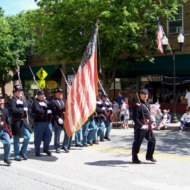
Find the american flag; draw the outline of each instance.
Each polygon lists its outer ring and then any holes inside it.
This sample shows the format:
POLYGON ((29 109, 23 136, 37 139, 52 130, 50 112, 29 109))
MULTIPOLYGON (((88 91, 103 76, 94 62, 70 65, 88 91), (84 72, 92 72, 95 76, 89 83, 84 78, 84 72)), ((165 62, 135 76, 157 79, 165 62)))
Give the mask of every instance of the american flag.
POLYGON ((90 115, 92 115, 96 108, 96 96, 98 93, 98 83, 97 60, 97 54, 96 50, 97 38, 97 26, 96 26, 91 37, 83 56, 82 60, 77 73, 73 82, 67 98, 65 117, 64 125, 66 130, 67 135, 70 136, 81 128, 90 115))
POLYGON ((161 53, 165 52, 163 50, 162 41, 163 35, 164 35, 162 27, 160 23, 158 23, 158 27, 157 36, 157 41, 158 49, 161 53))

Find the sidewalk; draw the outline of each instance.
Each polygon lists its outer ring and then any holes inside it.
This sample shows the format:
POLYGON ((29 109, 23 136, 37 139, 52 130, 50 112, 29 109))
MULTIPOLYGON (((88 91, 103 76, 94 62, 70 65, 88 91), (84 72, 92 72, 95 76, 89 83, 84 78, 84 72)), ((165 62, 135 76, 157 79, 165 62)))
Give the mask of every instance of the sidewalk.
MULTIPOLYGON (((176 123, 170 123, 168 124, 168 128, 164 130, 166 130, 179 131, 180 129, 180 122, 176 123)), ((113 128, 123 129, 122 128, 121 122, 118 122, 118 123, 117 127, 114 123, 113 126, 113 128)), ((133 128, 134 125, 133 120, 129 120, 128 123, 129 128, 133 128)))

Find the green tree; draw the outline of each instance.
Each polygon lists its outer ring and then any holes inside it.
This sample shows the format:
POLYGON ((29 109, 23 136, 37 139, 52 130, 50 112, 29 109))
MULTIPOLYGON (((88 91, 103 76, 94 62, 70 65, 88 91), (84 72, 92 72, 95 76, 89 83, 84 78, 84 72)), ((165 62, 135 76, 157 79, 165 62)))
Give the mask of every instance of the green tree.
POLYGON ((42 8, 37 11, 35 17, 39 36, 37 41, 39 52, 44 54, 51 60, 56 58, 60 60, 64 60, 67 63, 78 60, 79 61, 82 56, 91 34, 93 26, 98 20, 102 68, 103 73, 101 77, 106 83, 106 88, 109 88, 115 76, 116 70, 124 70, 126 65, 121 64, 122 60, 126 60, 126 64, 134 61, 147 59, 152 60, 152 56, 156 51, 156 42, 157 18, 166 20, 166 18, 173 18, 179 8, 187 0, 129 0, 53 0, 39 0, 38 5, 42 8))
POLYGON ((3 94, 5 93, 5 89, 4 88, 6 83, 8 83, 13 79, 11 75, 10 76, 10 71, 15 71, 16 65, 21 66, 19 65, 24 65, 24 64, 26 60, 26 51, 28 47, 30 47, 33 42, 31 37, 32 35, 32 29, 31 25, 28 21, 27 18, 27 14, 21 13, 15 16, 9 16, 5 17, 2 10, 2 12, 0 12, 0 61, 0 70, 1 74, 0 77, 0 82, 3 94))

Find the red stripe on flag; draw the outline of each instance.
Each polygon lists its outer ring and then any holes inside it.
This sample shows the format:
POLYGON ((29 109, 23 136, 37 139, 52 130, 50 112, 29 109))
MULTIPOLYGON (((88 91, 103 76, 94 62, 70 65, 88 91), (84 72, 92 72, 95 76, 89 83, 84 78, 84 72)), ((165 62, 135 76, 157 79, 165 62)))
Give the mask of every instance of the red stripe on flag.
POLYGON ((163 52, 163 48, 162 43, 163 33, 161 25, 158 25, 157 37, 157 41, 158 49, 162 54, 163 52))
POLYGON ((96 49, 97 29, 96 29, 90 41, 84 54, 82 62, 79 68, 74 80, 67 98, 66 106, 65 119, 64 123, 66 132, 68 136, 70 136, 78 130, 79 130, 90 115, 92 115, 96 108, 96 96, 98 92, 98 74, 97 70, 96 49))

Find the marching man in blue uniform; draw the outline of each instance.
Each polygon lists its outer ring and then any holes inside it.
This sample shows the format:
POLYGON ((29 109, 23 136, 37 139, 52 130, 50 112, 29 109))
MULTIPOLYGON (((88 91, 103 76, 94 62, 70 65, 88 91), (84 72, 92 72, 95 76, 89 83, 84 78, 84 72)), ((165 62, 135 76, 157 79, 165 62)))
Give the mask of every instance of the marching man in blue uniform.
POLYGON ((9 116, 9 112, 7 108, 5 106, 4 108, 5 100, 2 94, 0 94, 0 138, 3 144, 4 148, 4 161, 7 165, 11 165, 10 157, 11 143, 10 139, 12 136, 11 129, 11 125, 9 116))
POLYGON ((27 119, 28 115, 28 111, 27 102, 22 99, 23 95, 23 89, 19 86, 21 85, 15 85, 13 91, 13 97, 10 102, 12 118, 12 131, 13 135, 14 153, 14 159, 17 161, 21 161, 21 157, 25 160, 27 160, 26 153, 27 155, 27 150, 30 138, 30 132, 27 127, 28 124, 24 121, 27 119), (21 148, 20 150, 20 138, 24 138, 21 148))
POLYGON ((62 130, 64 130, 64 136, 63 145, 62 145, 64 150, 68 153, 69 152, 68 148, 70 143, 70 138, 72 137, 68 137, 64 129, 64 117, 66 102, 63 98, 63 90, 60 88, 56 88, 54 92, 54 98, 51 102, 53 111, 53 118, 54 136, 54 148, 55 146, 56 153, 60 153, 60 135, 62 130))
POLYGON ((147 151, 146 156, 146 160, 148 160, 152 162, 156 162, 156 161, 153 157, 154 152, 155 148, 156 140, 152 130, 152 127, 150 121, 150 107, 148 101, 148 95, 149 93, 147 89, 141 89, 140 92, 140 98, 136 104, 134 108, 133 116, 134 126, 134 140, 132 148, 132 162, 138 164, 142 163, 141 162, 138 157, 138 152, 139 154, 140 147, 144 138, 148 141, 147 151))
POLYGON ((111 140, 110 138, 110 134, 112 126, 112 120, 113 116, 112 109, 112 104, 109 100, 107 95, 103 95, 102 101, 103 105, 104 108, 105 106, 104 116, 105 114, 105 120, 104 120, 106 132, 105 130, 104 140, 105 139, 109 141, 111 140))
POLYGON ((104 133, 105 125, 104 121, 106 120, 105 111, 105 109, 107 108, 103 107, 103 103, 100 95, 97 96, 96 106, 97 104, 96 108, 96 112, 95 121, 97 127, 97 131, 94 137, 93 141, 96 142, 98 141, 98 138, 100 138, 100 141, 104 141, 104 133))
POLYGON ((38 158, 39 157, 41 156, 40 151, 41 142, 43 141, 43 152, 47 154, 49 156, 51 156, 51 152, 49 150, 49 146, 51 141, 52 135, 52 122, 51 124, 52 116, 52 106, 46 100, 45 94, 42 90, 38 90, 36 99, 33 103, 32 112, 33 110, 34 118, 34 138, 35 154, 38 158))

